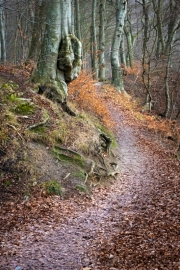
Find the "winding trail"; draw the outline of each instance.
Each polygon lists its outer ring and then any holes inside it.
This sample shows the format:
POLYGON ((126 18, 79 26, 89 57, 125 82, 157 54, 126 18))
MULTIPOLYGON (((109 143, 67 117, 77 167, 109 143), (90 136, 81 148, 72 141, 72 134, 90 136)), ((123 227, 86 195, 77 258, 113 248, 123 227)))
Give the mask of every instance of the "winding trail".
MULTIPOLYGON (((180 209, 179 190, 177 184, 180 178, 180 174, 179 163, 171 158, 171 155, 162 148, 157 142, 153 142, 149 135, 144 134, 137 125, 133 125, 127 113, 122 111, 114 111, 112 113, 118 127, 117 134, 117 138, 119 146, 118 155, 121 173, 111 186, 97 189, 92 196, 90 204, 81 206, 77 202, 77 211, 63 222, 51 221, 50 225, 45 225, 30 226, 24 231, 19 232, 20 243, 14 255, 0 258, 0 270, 7 270, 14 269, 18 265, 22 266, 24 270, 43 269, 75 270, 86 269, 98 270, 129 269, 152 269, 156 270, 165 269, 180 269, 180 238, 179 207, 180 209), (171 213, 171 206, 167 203, 172 203, 168 198, 173 198, 170 196, 174 196, 173 203, 174 212, 169 214, 165 213, 168 208, 171 213), (166 193, 167 187, 169 187, 168 181, 171 181, 172 192, 166 193), (166 231, 166 221, 172 233, 168 238, 168 228, 166 231), (168 165, 169 170, 169 174, 164 172, 168 165), (163 253, 167 249, 167 254, 163 253), (161 248, 162 255, 159 253, 161 248), (167 248, 167 245, 172 246, 167 248)), ((6 245, 13 250, 13 231, 12 237, 6 245)))

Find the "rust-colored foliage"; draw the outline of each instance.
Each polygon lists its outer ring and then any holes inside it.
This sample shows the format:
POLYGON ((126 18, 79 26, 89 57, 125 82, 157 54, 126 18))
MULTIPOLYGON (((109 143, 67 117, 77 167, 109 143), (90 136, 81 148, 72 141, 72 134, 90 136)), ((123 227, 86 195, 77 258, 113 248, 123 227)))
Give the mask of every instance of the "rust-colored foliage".
POLYGON ((94 112, 95 114, 99 116, 99 117, 108 128, 112 128, 113 127, 113 123, 111 115, 106 102, 105 101, 102 96, 103 89, 100 87, 94 85, 97 83, 92 77, 92 74, 89 73, 85 71, 82 71, 76 80, 72 81, 69 85, 69 92, 70 98, 72 101, 76 101, 80 109, 82 109, 89 112, 94 112))
POLYGON ((7 62, 5 65, 0 65, 0 72, 1 72, 13 75, 13 76, 22 77, 23 79, 25 78, 29 78, 29 77, 34 66, 34 63, 30 62, 27 66, 24 62, 20 63, 20 65, 14 65, 7 62))
POLYGON ((123 73, 126 75, 136 75, 136 76, 141 74, 142 70, 142 66, 140 61, 137 61, 133 63, 133 67, 124 66, 124 65, 121 66, 122 68, 123 73))
POLYGON ((165 119, 153 114, 149 113, 144 113, 142 112, 142 108, 135 99, 125 93, 121 93, 117 92, 115 88, 113 86, 109 85, 105 85, 103 88, 104 90, 102 94, 102 98, 111 100, 115 107, 120 107, 122 111, 123 110, 127 110, 140 125, 143 125, 160 136, 162 138, 169 138, 173 140, 178 146, 180 142, 180 127, 177 121, 168 119, 165 119))

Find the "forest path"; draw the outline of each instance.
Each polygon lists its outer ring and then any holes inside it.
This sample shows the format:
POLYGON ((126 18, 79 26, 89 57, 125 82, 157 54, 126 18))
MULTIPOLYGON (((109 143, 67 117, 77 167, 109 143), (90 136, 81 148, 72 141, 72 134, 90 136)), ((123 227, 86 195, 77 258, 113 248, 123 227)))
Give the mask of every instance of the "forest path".
MULTIPOLYGON (((74 211, 63 221, 56 219, 47 218, 47 223, 32 222, 25 227, 18 226, 18 230, 12 231, 10 236, 6 238, 5 247, 12 251, 0 256, 0 270, 13 270, 18 264, 25 270, 41 269, 76 270, 85 269, 89 270, 138 269, 180 269, 180 219, 180 200, 178 182, 180 178, 179 162, 174 160, 159 144, 153 141, 149 134, 136 125, 129 114, 125 111, 113 109, 112 114, 117 126, 118 154, 120 166, 120 174, 111 186, 96 189, 89 201, 83 198, 75 202, 73 198, 69 203, 74 205, 74 211)), ((64 208, 69 206, 66 200, 64 208)))

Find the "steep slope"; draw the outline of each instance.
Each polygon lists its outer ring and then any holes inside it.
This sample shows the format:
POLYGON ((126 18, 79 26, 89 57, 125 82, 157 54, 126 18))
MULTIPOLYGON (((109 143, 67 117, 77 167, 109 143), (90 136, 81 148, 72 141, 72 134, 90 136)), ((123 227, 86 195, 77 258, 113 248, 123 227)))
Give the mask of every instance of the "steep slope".
POLYGON ((46 198, 38 198, 16 206, 16 220, 14 220, 14 228, 6 232, 2 237, 1 264, 1 269, 14 269, 18 264, 25 269, 47 269, 78 270, 83 269, 90 270, 145 269, 179 269, 179 258, 180 254, 179 201, 180 196, 179 187, 180 172, 179 163, 171 151, 164 149, 157 136, 149 130, 122 106, 115 108, 114 103, 108 100, 113 119, 116 124, 116 135, 118 142, 118 156, 120 163, 121 174, 111 181, 111 185, 96 188, 91 196, 87 195, 77 196, 68 200, 60 200, 56 197, 46 198))

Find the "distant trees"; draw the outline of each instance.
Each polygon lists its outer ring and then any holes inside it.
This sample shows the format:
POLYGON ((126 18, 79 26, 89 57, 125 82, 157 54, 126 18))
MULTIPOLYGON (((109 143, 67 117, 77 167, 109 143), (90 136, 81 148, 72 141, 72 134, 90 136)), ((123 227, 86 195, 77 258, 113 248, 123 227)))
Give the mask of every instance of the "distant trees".
POLYGON ((173 88, 170 78, 172 71, 177 72, 177 47, 175 46, 179 41, 178 37, 180 33, 176 32, 179 30, 180 26, 179 3, 173 0, 166 1, 158 0, 149 1, 144 0, 140 1, 136 1, 139 5, 141 9, 142 13, 142 27, 143 31, 141 36, 142 44, 142 78, 147 95, 146 102, 151 108, 151 103, 155 97, 152 97, 152 89, 157 82, 152 79, 152 75, 156 74, 163 78, 164 97, 166 102, 163 114, 162 115, 166 117, 170 116, 173 105, 173 101, 171 93, 173 91, 172 86, 173 88))
POLYGON ((164 91, 163 99, 165 104, 163 115, 169 118, 174 107, 175 101, 174 89, 177 93, 177 86, 172 79, 172 72, 179 74, 180 64, 179 56, 180 50, 180 2, 175 0, 93 0, 89 1, 77 0, 69 0, 65 1, 59 0, 26 0, 0 0, 0 55, 1 63, 9 62, 15 64, 30 63, 34 61, 37 65, 37 69, 33 77, 36 81, 40 80, 43 83, 51 83, 67 91, 66 87, 66 83, 74 79, 80 70, 82 64, 81 59, 83 55, 83 67, 92 71, 94 77, 101 81, 110 80, 120 92, 124 90, 123 77, 127 70, 134 69, 141 78, 146 95, 143 101, 151 106, 152 101, 155 103, 159 97, 153 95, 153 90, 158 82, 158 76, 161 76, 161 87, 164 91))

